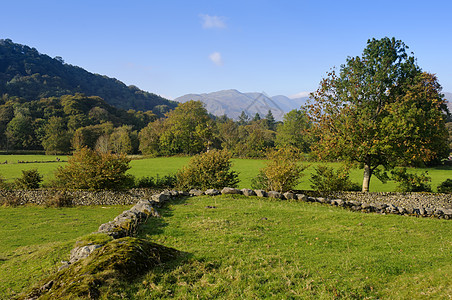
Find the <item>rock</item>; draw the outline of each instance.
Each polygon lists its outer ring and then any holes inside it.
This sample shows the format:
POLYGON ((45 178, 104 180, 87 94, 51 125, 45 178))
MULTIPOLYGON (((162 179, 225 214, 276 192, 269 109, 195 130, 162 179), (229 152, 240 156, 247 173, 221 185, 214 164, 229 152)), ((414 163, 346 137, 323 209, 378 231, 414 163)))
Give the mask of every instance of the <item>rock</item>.
POLYGON ((267 197, 267 192, 264 190, 254 190, 254 191, 258 197, 267 197))
POLYGON ((241 194, 243 193, 239 190, 235 188, 225 187, 224 187, 221 192, 221 194, 241 194))
POLYGON ((71 250, 69 264, 72 264, 78 261, 87 257, 95 250, 103 246, 104 245, 88 245, 86 246, 80 247, 76 247, 71 250))
POLYGON ((337 206, 344 207, 345 205, 345 201, 344 201, 340 199, 336 199, 336 202, 337 206))
POLYGON ((326 199, 322 197, 317 197, 316 199, 315 197, 316 202, 322 203, 326 203, 326 199))
POLYGON ((268 194, 268 197, 278 199, 282 199, 282 194, 278 192, 274 191, 270 191, 266 194, 268 194))
POLYGON ((288 200, 291 200, 296 199, 295 194, 290 192, 287 192, 283 194, 284 198, 288 200))
POLYGON ((256 196, 255 190, 254 192, 253 190, 244 188, 244 189, 241 190, 243 195, 248 196, 256 196))
POLYGON ((151 196, 151 199, 156 202, 161 203, 163 203, 167 201, 171 198, 171 195, 167 192, 162 192, 162 193, 151 196))
POLYGON ((204 194, 204 192, 200 190, 196 189, 192 189, 189 191, 189 195, 192 196, 200 196, 204 194))
POLYGON ((296 198, 301 201, 307 201, 307 196, 303 194, 296 194, 296 198))
POLYGON ((209 189, 205 191, 204 194, 211 196, 215 196, 220 194, 220 192, 218 190, 214 189, 209 189))

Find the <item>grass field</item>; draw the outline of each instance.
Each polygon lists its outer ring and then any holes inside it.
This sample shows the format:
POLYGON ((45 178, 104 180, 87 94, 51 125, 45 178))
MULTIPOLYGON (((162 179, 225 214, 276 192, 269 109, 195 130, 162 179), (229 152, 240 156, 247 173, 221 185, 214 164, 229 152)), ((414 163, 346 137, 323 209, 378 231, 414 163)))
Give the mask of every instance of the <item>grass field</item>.
POLYGON ((232 196, 212 198, 205 196, 182 200, 162 210, 163 219, 150 220, 141 232, 141 236, 188 253, 184 259, 151 272, 134 284, 127 292, 129 297, 138 299, 143 298, 210 299, 214 298, 229 299, 243 298, 248 299, 338 299, 450 299, 452 292, 450 277, 452 273, 452 221, 387 215, 355 213, 338 208, 314 204, 232 196))
POLYGON ((111 220, 128 207, 120 206, 96 207, 54 208, 46 208, 35 206, 21 206, 16 208, 6 207, 0 207, 0 299, 9 299, 18 292, 59 267, 61 260, 67 260, 69 252, 73 247, 77 238, 97 230, 100 224, 111 220))
MULTIPOLYGON (((105 290, 102 299, 159 299, 164 298, 187 299, 386 299, 450 299, 452 292, 450 277, 452 270, 452 221, 401 216, 357 213, 316 203, 278 201, 265 198, 237 196, 213 197, 204 196, 178 199, 160 210, 163 218, 151 219, 139 230, 139 237, 182 251, 182 256, 143 275, 105 290)), ((0 299, 7 299, 40 278, 54 271, 67 256, 77 237, 93 231, 102 223, 113 218, 125 207, 94 207, 55 209, 33 207, 1 208, 0 215, 2 242, 0 246, 0 299)))
MULTIPOLYGON (((0 155, 0 162, 8 161, 8 164, 0 164, 0 175, 10 181, 20 176, 23 169, 31 169, 36 168, 44 177, 44 183, 49 183, 53 177, 54 172, 58 166, 63 166, 68 157, 59 157, 62 161, 56 163, 56 156, 34 155, 0 155), (53 161, 46 163, 33 163, 21 164, 17 163, 18 160, 23 161, 53 161)), ((183 166, 187 164, 190 158, 188 157, 160 157, 156 158, 148 158, 131 160, 129 173, 137 177, 151 176, 173 174, 183 166)), ((265 164, 265 160, 253 159, 233 159, 233 169, 238 172, 240 181, 239 188, 251 188, 251 179, 257 175, 259 171, 265 164)), ((428 171, 429 175, 432 179, 431 185, 434 191, 439 184, 449 178, 452 178, 452 167, 442 168, 413 169, 418 173, 428 171)), ((387 192, 394 191, 397 183, 390 181, 386 184, 382 184, 377 178, 373 177, 371 181, 370 188, 370 192, 387 192)), ((304 164, 311 166, 304 171, 304 176, 296 189, 310 190, 310 174, 318 163, 313 163, 309 162, 304 164)), ((353 169, 351 172, 350 177, 355 183, 362 183, 363 170, 353 169)), ((328 165, 338 168, 340 163, 328 163, 328 165)))

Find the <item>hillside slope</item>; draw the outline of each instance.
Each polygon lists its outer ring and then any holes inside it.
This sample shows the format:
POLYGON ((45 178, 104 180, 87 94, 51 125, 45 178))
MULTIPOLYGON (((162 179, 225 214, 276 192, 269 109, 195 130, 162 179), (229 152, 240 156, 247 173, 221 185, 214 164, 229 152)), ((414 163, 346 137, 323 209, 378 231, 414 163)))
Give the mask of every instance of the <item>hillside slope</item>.
POLYGON ((102 98, 108 103, 119 108, 145 111, 152 110, 156 113, 160 113, 176 107, 177 103, 161 97, 155 94, 143 91, 134 86, 127 86, 119 80, 96 74, 91 73, 79 67, 65 64, 61 57, 52 58, 39 52, 34 48, 14 43, 10 39, 0 40, 0 96, 7 94, 11 97, 19 97, 29 101, 53 96, 58 97, 69 94, 82 93, 88 96, 98 96, 102 98))

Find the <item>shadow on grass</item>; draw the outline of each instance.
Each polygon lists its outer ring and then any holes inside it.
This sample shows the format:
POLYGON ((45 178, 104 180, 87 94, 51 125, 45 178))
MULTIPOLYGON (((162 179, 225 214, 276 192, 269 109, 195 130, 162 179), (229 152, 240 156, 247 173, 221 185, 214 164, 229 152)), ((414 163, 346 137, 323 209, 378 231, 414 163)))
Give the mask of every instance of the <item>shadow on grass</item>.
POLYGON ((137 237, 144 238, 149 235, 154 235, 161 234, 165 231, 163 229, 168 226, 168 223, 164 220, 173 216, 173 209, 170 208, 170 205, 184 205, 189 197, 182 197, 171 200, 170 202, 165 203, 163 207, 157 208, 157 210, 161 217, 157 218, 149 218, 145 223, 140 225, 137 233, 137 237))

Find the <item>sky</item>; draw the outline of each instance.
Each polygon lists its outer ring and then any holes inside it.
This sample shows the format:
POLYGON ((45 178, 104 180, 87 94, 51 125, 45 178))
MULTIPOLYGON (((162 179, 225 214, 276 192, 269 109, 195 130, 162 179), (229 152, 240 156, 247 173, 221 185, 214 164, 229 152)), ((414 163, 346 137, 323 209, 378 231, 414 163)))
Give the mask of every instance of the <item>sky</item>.
POLYGON ((35 0, 13 1, 1 0, 0 39, 8 38, 17 43, 24 44, 52 57, 60 56, 69 64, 79 66, 91 72, 116 78, 126 84, 172 99, 190 93, 206 93, 228 89, 236 89, 242 92, 264 92, 270 95, 302 96, 317 89, 320 81, 332 67, 340 67, 348 57, 361 55, 368 39, 390 37, 402 40, 414 54, 420 67, 425 71, 436 74, 444 92, 452 92, 452 1, 448 0, 334 1, 264 1, 231 0, 227 1, 197 1, 91 0, 65 1, 35 0))

